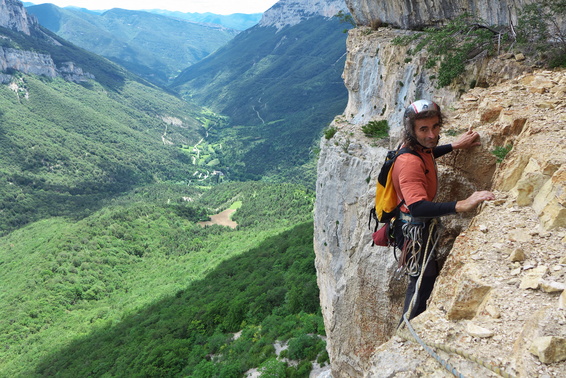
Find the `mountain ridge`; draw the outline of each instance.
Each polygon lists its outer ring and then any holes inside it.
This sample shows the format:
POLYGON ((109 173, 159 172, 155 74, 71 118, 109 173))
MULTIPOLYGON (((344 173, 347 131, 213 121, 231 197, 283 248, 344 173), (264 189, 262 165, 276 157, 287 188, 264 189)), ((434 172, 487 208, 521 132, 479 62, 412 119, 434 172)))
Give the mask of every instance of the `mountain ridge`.
POLYGON ((348 9, 344 0, 280 0, 264 13, 259 23, 259 26, 268 27, 275 27, 278 31, 287 26, 293 26, 307 20, 312 17, 319 16, 330 18, 336 16, 340 11, 348 13, 348 9))
POLYGON ((346 103, 346 93, 341 76, 346 52, 344 27, 338 19, 310 14, 304 21, 279 29, 274 26, 257 25, 239 34, 225 46, 201 61, 182 72, 173 82, 172 87, 188 100, 195 102, 229 118, 228 124, 212 136, 238 148, 225 151, 227 160, 241 159, 247 164, 231 174, 256 179, 263 177, 279 180, 308 180, 310 186, 314 184, 312 173, 316 142, 332 118, 331 113, 342 110, 346 103))
POLYGON ((231 39, 238 32, 219 26, 205 25, 141 11, 132 11, 115 8, 99 14, 86 13, 80 10, 59 8, 51 3, 27 7, 28 12, 35 15, 42 25, 69 41, 85 49, 110 59, 149 81, 159 85, 164 86, 183 69, 200 60, 231 39))

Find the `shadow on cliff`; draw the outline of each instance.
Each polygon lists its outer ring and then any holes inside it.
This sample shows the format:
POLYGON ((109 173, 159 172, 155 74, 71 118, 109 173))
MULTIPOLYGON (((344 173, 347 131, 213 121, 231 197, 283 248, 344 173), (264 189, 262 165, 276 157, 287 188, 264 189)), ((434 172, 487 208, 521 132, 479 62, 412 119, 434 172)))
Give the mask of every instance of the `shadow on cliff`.
MULTIPOLYGON (((439 159, 439 191, 437 200, 440 202, 447 202, 466 198, 471 195, 474 191, 491 190, 497 166, 495 156, 486 150, 481 148, 476 148, 470 151, 466 151, 458 150, 439 159)), ((441 220, 444 227, 438 255, 440 266, 443 266, 446 258, 450 252, 456 238, 462 231, 466 229, 478 210, 441 220)))

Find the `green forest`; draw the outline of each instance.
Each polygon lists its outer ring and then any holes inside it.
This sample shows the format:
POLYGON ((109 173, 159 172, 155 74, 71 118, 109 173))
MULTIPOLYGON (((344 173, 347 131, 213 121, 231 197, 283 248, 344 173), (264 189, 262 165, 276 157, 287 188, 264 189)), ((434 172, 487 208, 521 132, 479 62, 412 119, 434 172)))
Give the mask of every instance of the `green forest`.
POLYGON ((285 371, 282 376, 307 374, 314 359, 324 359, 324 342, 317 335, 323 335, 313 263, 311 214, 314 194, 300 185, 253 182, 243 183, 200 178, 210 167, 192 158, 197 152, 186 147, 198 143, 207 127, 222 122, 223 118, 191 106, 181 100, 139 82, 126 80, 119 90, 110 90, 93 81, 86 86, 53 79, 16 74, 14 82, 18 86, 0 86, 1 206, 0 268, 2 272, 2 302, 0 330, 0 376, 87 376, 91 375, 202 376, 241 376, 245 370, 264 366, 285 371), (221 226, 201 227, 198 223, 238 202, 239 206, 232 219, 239 224, 236 229, 221 226), (293 367, 275 358, 274 341, 290 342, 290 355, 302 365, 293 367), (120 348, 108 341, 124 330, 137 336, 120 348), (308 342, 312 351, 305 357, 294 344, 308 342), (255 339, 264 322, 274 322, 278 327, 264 327, 260 345, 255 339), (139 354, 140 339, 152 339, 143 355, 139 354), (150 332, 146 322, 138 323, 140 315, 158 327, 150 332), (233 333, 242 331, 242 337, 232 341, 233 333), (176 125, 163 120, 170 118, 182 121, 176 125), (249 346, 249 356, 239 352, 249 346), (170 350, 178 355, 170 360, 170 350), (117 361, 128 361, 127 367, 117 361))
POLYGON ((25 226, 0 239, 0 265, 5 286, 0 293, 2 302, 0 330, 0 376, 157 376, 238 377, 252 367, 279 374, 270 376, 308 376, 314 361, 327 362, 314 267, 311 212, 315 194, 298 185, 250 182, 224 184, 203 188, 174 184, 156 184, 138 188, 113 199, 111 204, 79 220, 62 217, 48 218, 25 226), (234 201, 242 204, 232 218, 239 224, 235 229, 219 226, 201 227, 197 221, 230 206, 234 201), (275 342, 288 343, 288 349, 276 359, 275 342), (289 365, 284 358, 298 362, 289 365))
POLYGON ((119 88, 108 88, 94 81, 83 86, 65 81, 14 73, 13 86, 0 85, 0 200, 3 216, 0 223, 0 265, 2 280, 0 319, 0 376, 212 376, 240 376, 251 367, 280 372, 280 376, 306 376, 314 360, 326 361, 312 250, 312 208, 315 194, 301 185, 224 181, 209 175, 211 148, 194 147, 210 127, 223 123, 225 119, 143 83, 126 79, 119 88), (236 204, 235 229, 219 226, 202 227, 199 223, 236 204), (288 350, 276 358, 274 343, 288 343, 288 350), (142 352, 138 349, 141 342, 148 348, 142 352), (297 362, 289 365, 284 358, 297 362))
POLYGON ((243 176, 246 164, 258 164, 239 152, 239 128, 232 129, 230 118, 184 100, 181 96, 153 85, 112 62, 73 45, 40 26, 27 35, 0 27, 0 48, 49 55, 57 68, 71 61, 95 78, 74 83, 61 77, 27 75, 12 68, 4 70, 0 90, 0 302, 0 377, 86 376, 207 377, 240 377, 252 369, 271 377, 306 377, 314 367, 328 363, 314 262, 312 213, 315 195, 311 184, 316 156, 304 158, 311 174, 309 181, 302 177, 291 183, 263 175, 243 176), (204 223, 228 208, 235 227, 204 223))

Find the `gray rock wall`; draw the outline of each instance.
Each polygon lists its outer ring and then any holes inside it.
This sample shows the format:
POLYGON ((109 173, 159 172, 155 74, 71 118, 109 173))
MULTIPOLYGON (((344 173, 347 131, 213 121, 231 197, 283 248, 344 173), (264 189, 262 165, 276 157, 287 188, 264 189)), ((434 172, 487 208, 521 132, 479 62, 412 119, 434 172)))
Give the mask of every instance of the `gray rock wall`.
POLYGON ((29 35, 30 35, 30 29, 34 26, 38 25, 37 19, 35 17, 28 15, 22 3, 17 0, 0 0, 0 26, 29 35))
POLYGON ((314 224, 317 277, 328 340, 327 348, 332 362, 334 376, 359 376, 373 350, 390 337, 397 320, 393 314, 398 313, 403 289, 389 290, 394 283, 390 279, 396 266, 393 254, 385 247, 371 247, 371 234, 367 226, 368 214, 373 199, 371 195, 371 184, 367 179, 375 176, 376 162, 383 160, 385 148, 373 148, 366 144, 347 140, 354 131, 346 125, 336 125, 342 129, 330 140, 322 139, 319 162, 314 224), (390 322, 381 322, 386 318, 390 318, 390 322))
POLYGON ((482 18, 490 25, 507 25, 511 21, 516 22, 517 9, 527 4, 534 3, 533 0, 448 0, 407 0, 403 1, 389 0, 378 1, 372 0, 346 0, 347 5, 358 25, 368 26, 383 23, 405 29, 417 29, 429 25, 433 25, 443 20, 453 18, 465 12, 473 14, 482 18))
POLYGON ((40 54, 35 52, 18 50, 10 48, 4 48, 0 47, 0 69, 4 71, 9 68, 28 74, 40 75, 50 77, 57 77, 57 70, 54 62, 50 55, 40 54))
POLYGON ((346 4, 344 0, 281 0, 264 13, 259 23, 260 26, 268 27, 273 26, 280 29, 286 26, 293 26, 313 16, 333 17, 340 11, 347 12, 346 4))

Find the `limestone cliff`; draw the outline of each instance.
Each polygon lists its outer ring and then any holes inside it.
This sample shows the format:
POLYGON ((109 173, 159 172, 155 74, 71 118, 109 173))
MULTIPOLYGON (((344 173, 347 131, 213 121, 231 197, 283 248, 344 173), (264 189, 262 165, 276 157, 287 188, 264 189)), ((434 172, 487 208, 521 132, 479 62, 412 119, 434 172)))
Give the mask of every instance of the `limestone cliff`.
POLYGON ((51 56, 30 51, 24 51, 11 48, 4 48, 0 47, 0 69, 4 71, 10 68, 24 73, 40 75, 50 77, 55 77, 57 74, 57 70, 55 65, 51 56))
POLYGON ((346 0, 349 9, 358 25, 368 26, 385 23, 397 27, 405 29, 417 29, 429 25, 433 25, 466 12, 479 16, 490 25, 502 25, 517 21, 517 10, 526 4, 536 3, 534 0, 440 0, 405 1, 386 0, 382 1, 362 0, 346 0))
MULTIPOLYGON (((397 144, 402 111, 413 99, 430 98, 440 103, 447 115, 442 144, 472 126, 482 134, 482 146, 470 151, 452 153, 439 161, 440 201, 465 198, 475 190, 494 190, 498 200, 483 205, 475 214, 450 216, 443 219, 444 233, 441 263, 443 267, 427 311, 413 322, 425 341, 445 344, 478 354, 481 359, 498 364, 519 376, 564 376, 566 372, 566 322, 564 318, 566 273, 565 161, 566 157, 566 71, 539 71, 505 56, 471 65, 468 71, 471 78, 487 87, 461 91, 463 86, 438 89, 424 66, 426 55, 413 56, 409 62, 405 51, 413 46, 394 46, 391 39, 409 32, 385 28, 375 31, 363 27, 350 31, 347 44, 348 56, 343 75, 349 94, 349 102, 343 115, 337 117, 331 126, 338 131, 330 139, 322 138, 318 172, 314 243, 322 309, 328 337, 328 348, 334 377, 387 377, 448 376, 447 372, 417 344, 393 335, 399 320, 406 281, 393 279, 396 262, 391 249, 371 246, 371 232, 368 228, 368 211, 372 205, 377 172, 387 150, 397 144), (387 119, 392 128, 390 140, 375 141, 363 135, 360 127, 375 119, 387 119), (492 151, 506 146, 513 147, 500 163, 492 151)), ((466 376, 495 376, 484 368, 462 358, 438 352, 466 376)))
POLYGON ((278 30, 286 26, 292 26, 297 24, 304 20, 314 16, 333 17, 340 11, 347 11, 345 0, 280 0, 268 10, 263 15, 259 23, 260 26, 268 27, 274 25, 278 30))
MULTIPOLYGON (((84 72, 72 62, 64 62, 57 66, 49 54, 44 54, 33 51, 22 50, 15 47, 0 47, 0 70, 5 72, 9 70, 15 70, 27 74, 39 75, 49 77, 62 77, 67 80, 76 82, 80 82, 95 78, 92 74, 84 72)), ((57 46, 58 42, 42 31, 35 17, 28 15, 22 3, 17 0, 0 0, 0 26, 30 36, 33 30, 44 39, 57 46)), ((12 79, 12 75, 4 73, 0 74, 0 83, 9 83, 12 79)), ((6 40, 7 45, 11 45, 10 36, 5 36, 0 33, 0 37, 6 40)))
POLYGON ((38 22, 35 17, 28 15, 21 1, 17 0, 0 0, 0 26, 29 35, 30 35, 32 28, 37 26, 38 22))

